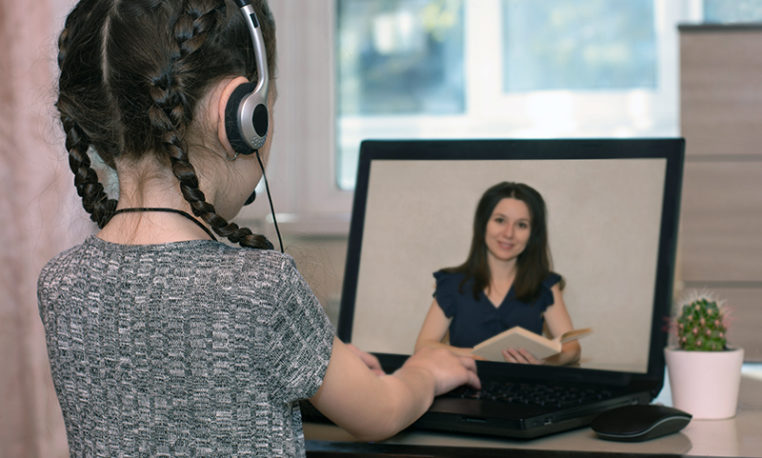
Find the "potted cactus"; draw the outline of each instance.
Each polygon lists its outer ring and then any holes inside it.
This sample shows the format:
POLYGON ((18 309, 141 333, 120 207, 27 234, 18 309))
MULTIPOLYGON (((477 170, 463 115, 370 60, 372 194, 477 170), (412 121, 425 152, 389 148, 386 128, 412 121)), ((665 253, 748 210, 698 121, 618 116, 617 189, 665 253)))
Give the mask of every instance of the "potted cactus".
POLYGON ((679 315, 673 322, 676 338, 676 345, 665 348, 665 353, 674 406, 690 413, 697 419, 715 419, 735 417, 743 358, 743 349, 727 347, 727 321, 726 310, 712 295, 705 293, 692 293, 689 299, 682 304, 679 315))
POLYGON ((696 298, 683 306, 680 316, 676 319, 676 329, 679 347, 683 350, 692 351, 723 351, 727 349, 725 314, 715 300, 704 296, 696 298))

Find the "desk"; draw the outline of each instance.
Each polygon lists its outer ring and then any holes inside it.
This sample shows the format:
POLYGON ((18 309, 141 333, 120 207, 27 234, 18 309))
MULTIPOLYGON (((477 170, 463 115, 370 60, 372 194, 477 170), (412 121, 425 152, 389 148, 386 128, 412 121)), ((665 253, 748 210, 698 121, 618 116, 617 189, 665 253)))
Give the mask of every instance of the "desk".
MULTIPOLYGON (((501 456, 533 457, 634 456, 643 454, 665 456, 691 456, 762 457, 762 365, 745 365, 739 397, 739 409, 735 418, 724 420, 693 420, 679 433, 640 443, 611 442, 598 439, 589 427, 529 441, 524 441, 475 436, 457 435, 419 431, 405 431, 385 441, 372 444, 357 442, 347 433, 334 425, 306 423, 304 427, 308 456, 378 456, 387 454, 398 456, 501 456)), ((659 397, 665 404, 669 404, 668 387, 665 383, 666 399, 659 397)))

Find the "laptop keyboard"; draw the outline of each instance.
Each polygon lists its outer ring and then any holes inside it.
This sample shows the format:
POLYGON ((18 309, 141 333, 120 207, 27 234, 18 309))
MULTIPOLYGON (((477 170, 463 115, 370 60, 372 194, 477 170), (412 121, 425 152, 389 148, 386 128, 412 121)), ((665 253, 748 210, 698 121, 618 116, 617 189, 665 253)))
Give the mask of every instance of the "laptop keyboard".
POLYGON ((563 408, 576 406, 613 397, 614 393, 602 388, 592 388, 552 385, 541 383, 534 384, 490 381, 483 383, 481 391, 466 387, 458 388, 444 396, 468 399, 477 399, 506 402, 508 403, 546 407, 563 408))

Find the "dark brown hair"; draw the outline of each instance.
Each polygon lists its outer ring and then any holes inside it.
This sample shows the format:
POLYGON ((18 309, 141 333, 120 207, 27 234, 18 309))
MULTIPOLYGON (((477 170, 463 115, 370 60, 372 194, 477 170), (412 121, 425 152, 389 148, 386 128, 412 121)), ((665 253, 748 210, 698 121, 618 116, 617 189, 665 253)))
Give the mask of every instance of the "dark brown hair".
POLYGON ((495 208, 502 199, 511 198, 523 201, 529 209, 531 230, 529 240, 525 249, 517 258, 517 269, 513 287, 517 299, 526 302, 533 302, 538 296, 542 282, 551 271, 551 259, 548 246, 546 205, 540 193, 524 183, 501 182, 487 189, 478 202, 473 223, 473 234, 468 257, 464 263, 455 267, 443 269, 448 272, 464 274, 464 279, 460 285, 461 289, 469 279, 473 279, 473 296, 478 300, 480 292, 485 290, 490 284, 491 275, 487 260, 487 250, 485 238, 486 228, 495 208))
MULTIPOLYGON (((199 188, 197 175, 188 157, 185 135, 193 119, 197 103, 209 86, 225 77, 241 75, 256 80, 253 46, 242 16, 231 0, 81 0, 68 16, 59 40, 58 64, 60 69, 58 109, 65 134, 70 166, 75 176, 75 186, 85 209, 99 226, 103 227, 113 215, 117 202, 106 195, 87 154, 91 148, 112 168, 116 157, 139 159, 147 154, 156 154, 159 161, 170 166, 193 213, 209 224, 218 234, 244 246, 262 248, 271 246, 265 238, 220 217, 199 188)), ((270 74, 274 74, 275 50, 274 21, 265 0, 253 0, 252 4, 259 18, 266 47, 270 74)))

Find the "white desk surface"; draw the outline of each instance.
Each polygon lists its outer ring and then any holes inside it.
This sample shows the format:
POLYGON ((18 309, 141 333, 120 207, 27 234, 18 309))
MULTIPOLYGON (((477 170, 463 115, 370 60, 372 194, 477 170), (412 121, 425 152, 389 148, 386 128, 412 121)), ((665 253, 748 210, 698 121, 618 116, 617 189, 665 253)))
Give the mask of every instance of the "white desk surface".
MULTIPOLYGON (((617 454, 661 454, 691 456, 762 457, 762 364, 744 365, 737 415, 733 419, 719 420, 693 420, 679 433, 640 443, 627 443, 598 440, 590 427, 527 441, 415 431, 405 431, 383 442, 387 444, 458 447, 546 451, 605 452, 617 454)), ((355 442, 351 435, 334 426, 323 424, 305 423, 304 428, 306 440, 338 442, 355 442)), ((664 384, 666 395, 661 395, 655 400, 668 405, 671 401, 668 385, 664 384)))

